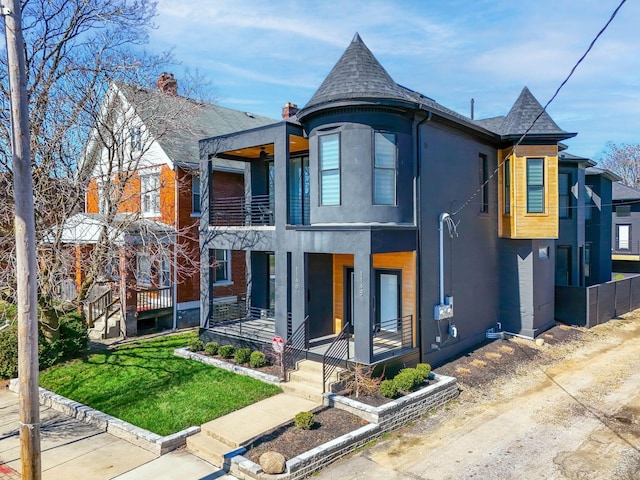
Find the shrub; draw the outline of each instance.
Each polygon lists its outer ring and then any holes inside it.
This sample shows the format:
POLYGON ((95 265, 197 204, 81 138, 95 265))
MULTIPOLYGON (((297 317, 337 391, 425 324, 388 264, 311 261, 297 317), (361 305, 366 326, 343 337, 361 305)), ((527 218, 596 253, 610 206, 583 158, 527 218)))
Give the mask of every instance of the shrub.
POLYGON ((258 368, 262 367, 266 365, 266 356, 263 352, 259 351, 253 351, 250 356, 250 358, 249 362, 251 367, 254 368, 258 368))
POLYGON ((71 312, 60 318, 60 336, 59 345, 57 345, 57 349, 61 357, 66 358, 74 357, 87 349, 89 339, 86 325, 83 323, 81 315, 76 312, 71 312))
POLYGON ((294 418, 294 422, 296 426, 302 429, 307 430, 311 429, 315 423, 315 418, 313 412, 301 412, 296 414, 294 418))
POLYGON ((414 368, 407 368, 400 371, 393 380, 397 387, 399 391, 410 391, 420 385, 424 380, 424 378, 419 371, 414 368))
POLYGON ((431 365, 426 363, 418 363, 415 368, 422 375, 424 379, 428 379, 430 375, 431 371, 431 365))
POLYGON ((236 363, 240 364, 244 364, 249 363, 250 359, 251 351, 249 348, 240 348, 235 351, 234 359, 236 363))
POLYGON ((216 355, 218 352, 219 346, 217 342, 208 342, 205 346, 205 353, 208 355, 216 355))
POLYGON ((201 351, 204 349, 204 345, 203 341, 198 338, 193 338, 188 341, 188 345, 187 347, 189 351, 196 352, 201 351))
POLYGON ((18 366, 18 337, 17 326, 14 324, 0 332, 0 378, 12 378, 17 376, 18 366))
POLYGON ((231 345, 223 345, 218 348, 218 353, 220 357, 227 359, 231 358, 234 354, 234 347, 231 345))
POLYGON ((395 382, 392 380, 383 380, 380 385, 380 394, 388 398, 392 398, 396 397, 398 393, 398 389, 395 382))

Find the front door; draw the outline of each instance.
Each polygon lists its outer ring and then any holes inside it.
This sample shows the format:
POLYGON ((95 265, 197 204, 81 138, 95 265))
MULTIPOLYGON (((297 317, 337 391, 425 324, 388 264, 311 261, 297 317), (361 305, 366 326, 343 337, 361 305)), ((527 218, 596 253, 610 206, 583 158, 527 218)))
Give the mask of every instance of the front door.
POLYGON ((393 270, 376 270, 376 331, 384 331, 397 332, 401 314, 401 271, 393 270))

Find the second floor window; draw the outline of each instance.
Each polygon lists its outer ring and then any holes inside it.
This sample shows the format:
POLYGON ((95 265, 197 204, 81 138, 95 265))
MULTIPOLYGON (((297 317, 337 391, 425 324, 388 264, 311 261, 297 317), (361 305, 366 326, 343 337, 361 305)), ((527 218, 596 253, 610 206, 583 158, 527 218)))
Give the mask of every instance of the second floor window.
POLYGON ((559 218, 570 218, 570 178, 570 174, 566 173, 560 173, 559 176, 559 218))
POLYGON ((397 156, 396 135, 389 133, 375 132, 374 151, 374 204, 381 205, 395 205, 396 201, 396 186, 397 156))
POLYGON ((130 139, 131 147, 132 151, 142 151, 142 142, 141 127, 130 128, 130 139))
POLYGON ((200 179, 199 175, 191 175, 192 183, 192 213, 201 213, 201 207, 200 203, 201 199, 200 194, 200 179))
POLYGON ((527 161, 527 213, 544 213, 544 158, 528 158, 527 161))
POLYGON ((319 154, 320 176, 320 201, 321 205, 340 205, 341 197, 340 166, 340 139, 339 134, 322 135, 319 139, 319 154))
POLYGON ((489 170, 488 159, 487 155, 481 154, 479 156, 480 160, 480 164, 481 172, 480 179, 482 192, 482 196, 481 213, 489 213, 489 170))
POLYGON ((150 216, 158 215, 160 212, 160 181, 159 174, 149 174, 147 175, 141 175, 140 179, 141 181, 141 207, 143 215, 150 216))

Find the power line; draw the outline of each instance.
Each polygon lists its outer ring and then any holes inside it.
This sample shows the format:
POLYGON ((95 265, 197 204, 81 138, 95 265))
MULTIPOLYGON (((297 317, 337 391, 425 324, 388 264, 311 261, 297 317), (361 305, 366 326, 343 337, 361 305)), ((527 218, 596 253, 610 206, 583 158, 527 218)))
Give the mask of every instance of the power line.
POLYGON ((516 155, 516 149, 521 143, 534 126, 539 119, 546 111, 549 106, 555 99, 561 90, 566 84, 579 66, 590 52, 597 41, 606 30, 616 16, 626 0, 621 0, 620 4, 615 9, 606 23, 599 31, 591 42, 586 50, 571 69, 568 75, 560 84, 551 98, 547 102, 539 113, 513 147, 513 150, 501 161, 493 172, 481 186, 463 203, 461 207, 450 215, 455 216, 467 206, 485 187, 496 174, 505 162, 512 154, 516 155))

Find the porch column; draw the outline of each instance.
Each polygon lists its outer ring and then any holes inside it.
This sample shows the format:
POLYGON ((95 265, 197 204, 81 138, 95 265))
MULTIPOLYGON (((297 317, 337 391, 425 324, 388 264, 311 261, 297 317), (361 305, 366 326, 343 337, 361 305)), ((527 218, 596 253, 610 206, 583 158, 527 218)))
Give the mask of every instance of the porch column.
POLYGON ((296 250, 291 255, 292 260, 291 271, 291 293, 292 333, 302 323, 307 313, 307 301, 306 303, 308 285, 307 278, 307 266, 306 255, 304 251, 296 250))
POLYGON ((275 326, 276 334, 285 339, 287 338, 287 316, 288 312, 287 291, 288 286, 287 267, 287 251, 283 248, 277 248, 275 252, 275 326))
POLYGON ((368 364, 372 363, 373 354, 372 343, 372 332, 373 324, 372 320, 373 312, 373 301, 375 293, 375 284, 372 267, 372 255, 368 253, 356 253, 354 257, 354 283, 353 287, 354 291, 353 310, 354 311, 355 361, 359 363, 368 364))
POLYGON ((135 252, 129 251, 127 246, 119 248, 120 276, 120 300, 124 314, 123 325, 121 323, 121 330, 124 337, 137 336, 137 319, 136 315, 137 309, 137 301, 135 289, 136 283, 136 277, 135 275, 137 258, 135 252))

